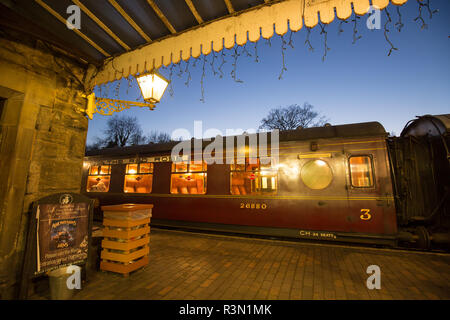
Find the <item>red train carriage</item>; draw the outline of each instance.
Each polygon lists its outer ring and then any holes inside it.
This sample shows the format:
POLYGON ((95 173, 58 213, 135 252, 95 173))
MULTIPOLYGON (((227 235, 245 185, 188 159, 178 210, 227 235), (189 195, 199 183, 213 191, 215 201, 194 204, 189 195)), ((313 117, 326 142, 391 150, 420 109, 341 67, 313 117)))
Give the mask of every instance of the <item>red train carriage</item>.
MULTIPOLYGON (((429 248, 432 238, 426 226, 418 228, 414 224, 419 218, 400 220, 405 230, 398 233, 396 207, 412 205, 408 196, 393 193, 406 186, 400 184, 399 156, 403 152, 389 147, 393 140, 388 138, 382 125, 376 122, 355 124, 311 128, 279 132, 279 148, 269 140, 267 150, 278 151, 278 161, 270 154, 261 156, 261 142, 266 139, 260 134, 222 138, 218 136, 213 142, 221 142, 225 149, 223 153, 213 152, 207 157, 204 152, 211 149, 210 142, 193 140, 188 143, 192 148, 200 142, 201 150, 184 156, 201 156, 193 161, 180 162, 171 158, 171 151, 178 143, 173 143, 105 149, 88 153, 85 159, 85 173, 81 191, 89 196, 98 199, 101 205, 125 203, 154 203, 152 225, 262 235, 390 245, 395 245, 399 239, 429 248), (244 139, 245 145, 241 150, 235 145, 244 139), (223 162, 208 164, 215 156, 223 162), (260 150, 255 151, 253 141, 258 141, 260 150), (393 162, 395 170, 390 170, 393 162)), ((448 243, 448 230, 434 237, 448 243)), ((397 146, 407 144, 405 138, 397 138, 397 146)), ((431 210, 423 210, 419 216, 427 217, 431 210)))
MULTIPOLYGON (((86 173, 82 191, 100 200, 101 205, 129 202, 154 204, 152 224, 163 226, 179 226, 209 230, 215 230, 288 237, 394 244, 397 231, 395 209, 386 142, 386 132, 378 122, 304 129, 281 132, 279 138, 279 162, 266 164, 260 157, 251 154, 251 138, 261 139, 260 135, 246 135, 246 150, 241 153, 236 149, 234 153, 235 164, 205 164, 209 160, 204 157, 202 162, 177 163, 171 161, 171 152, 176 143, 108 149, 89 154, 85 160, 86 173)), ((224 147, 228 146, 226 138, 216 138, 224 140, 224 147)), ((234 137, 235 145, 240 137, 234 137)))

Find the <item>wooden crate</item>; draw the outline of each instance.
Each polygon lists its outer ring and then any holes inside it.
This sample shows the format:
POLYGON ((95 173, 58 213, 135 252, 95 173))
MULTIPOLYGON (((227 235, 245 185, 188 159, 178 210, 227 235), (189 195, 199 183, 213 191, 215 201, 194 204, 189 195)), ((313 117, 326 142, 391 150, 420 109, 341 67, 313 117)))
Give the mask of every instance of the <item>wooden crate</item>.
POLYGON ((105 239, 102 242, 102 248, 105 249, 119 250, 126 251, 131 251, 131 250, 139 247, 144 246, 149 244, 149 237, 150 236, 146 235, 142 238, 138 239, 134 241, 124 241, 122 242, 105 239))
POLYGON ((148 225, 145 227, 140 228, 136 229, 128 228, 115 229, 107 227, 103 230, 103 236, 105 237, 122 239, 127 240, 131 240, 134 238, 136 238, 150 233, 150 228, 148 225))
POLYGON ((105 271, 109 271, 122 274, 126 277, 127 276, 132 272, 149 264, 149 260, 148 256, 144 256, 143 258, 131 263, 127 264, 121 264, 113 262, 107 261, 101 261, 100 268, 105 271))
POLYGON ((106 212, 114 212, 104 219, 103 223, 104 227, 103 232, 103 236, 100 269, 106 271, 116 272, 127 276, 132 272, 147 265, 150 262, 148 257, 150 250, 149 245, 149 241, 151 209, 154 205, 140 205, 127 204, 123 205, 101 207, 106 212), (145 210, 149 210, 150 217, 139 219, 133 218, 133 210, 137 213, 135 216, 140 217, 145 210))
POLYGON ((147 219, 133 220, 122 220, 104 219, 103 221, 103 225, 107 227, 118 227, 131 228, 145 224, 149 224, 150 222, 150 218, 145 218, 147 219))

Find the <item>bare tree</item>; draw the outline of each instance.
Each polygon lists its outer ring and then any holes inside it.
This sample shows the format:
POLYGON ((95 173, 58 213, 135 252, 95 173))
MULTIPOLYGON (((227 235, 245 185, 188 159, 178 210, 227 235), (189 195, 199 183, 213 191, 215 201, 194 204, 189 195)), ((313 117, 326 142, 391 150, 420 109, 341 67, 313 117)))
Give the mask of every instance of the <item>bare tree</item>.
POLYGON ((104 142, 101 138, 97 137, 95 137, 94 140, 94 142, 90 144, 86 144, 86 152, 98 150, 102 148, 104 143, 104 142))
POLYGON ((302 107, 296 104, 285 107, 280 107, 271 109, 267 117, 262 119, 261 122, 260 129, 267 129, 271 130, 275 129, 284 130, 293 130, 299 127, 306 128, 308 127, 323 126, 327 120, 324 116, 320 116, 318 112, 314 111, 314 107, 310 103, 305 103, 302 107))
POLYGON ((124 116, 117 116, 108 120, 107 124, 107 128, 104 132, 105 136, 103 140, 106 147, 113 147, 117 146, 122 147, 131 144, 137 144, 142 141, 143 137, 142 130, 138 121, 136 117, 124 116))
POLYGON ((104 135, 103 138, 95 137, 91 144, 86 145, 86 151, 92 151, 104 148, 121 147, 132 145, 140 145, 152 143, 163 143, 172 141, 170 135, 166 133, 153 130, 147 135, 145 135, 136 117, 122 116, 117 116, 107 121, 107 127, 104 131, 104 135))
POLYGON ((141 128, 139 127, 137 131, 130 137, 129 142, 130 145, 139 145, 146 144, 147 142, 147 140, 141 128))
POLYGON ((163 143, 172 141, 171 138, 171 137, 168 133, 160 132, 154 130, 150 132, 147 137, 147 143, 163 143))

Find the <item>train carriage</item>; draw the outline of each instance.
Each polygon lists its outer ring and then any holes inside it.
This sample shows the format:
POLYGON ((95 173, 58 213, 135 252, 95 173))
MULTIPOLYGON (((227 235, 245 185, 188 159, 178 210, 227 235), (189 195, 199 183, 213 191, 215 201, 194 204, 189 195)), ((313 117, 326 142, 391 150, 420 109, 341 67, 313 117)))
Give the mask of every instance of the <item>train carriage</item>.
MULTIPOLYGON (((216 137, 213 142, 221 141, 226 151, 233 147, 233 152, 214 153, 204 154, 211 142, 201 140, 200 161, 183 161, 187 155, 195 158, 194 153, 181 155, 178 162, 170 155, 177 143, 173 143, 105 149, 88 153, 85 159, 85 172, 82 184, 82 192, 93 198, 97 198, 102 205, 129 202, 154 204, 152 225, 274 236, 395 245, 397 232, 396 215, 386 139, 387 135, 382 125, 376 122, 300 129, 280 132, 277 148, 274 139, 268 139, 267 152, 262 154, 261 142, 266 138, 261 133, 232 137, 216 137), (237 147, 239 141, 245 141, 245 146, 237 147), (211 157, 222 160, 212 164, 211 157), (258 141, 256 152, 252 141, 258 141), (278 151, 278 159, 272 156, 278 151)), ((194 147, 199 141, 193 140, 189 143, 194 147)))

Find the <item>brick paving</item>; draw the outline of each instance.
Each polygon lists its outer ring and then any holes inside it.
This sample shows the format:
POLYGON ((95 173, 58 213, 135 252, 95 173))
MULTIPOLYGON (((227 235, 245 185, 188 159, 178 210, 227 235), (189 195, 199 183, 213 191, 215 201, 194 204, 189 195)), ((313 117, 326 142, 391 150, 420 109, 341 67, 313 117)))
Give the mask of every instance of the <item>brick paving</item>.
POLYGON ((450 299, 450 254, 419 253, 394 250, 309 243, 287 242, 257 239, 198 234, 157 229, 153 229, 151 234, 150 255, 150 265, 131 274, 128 278, 109 272, 96 272, 82 290, 75 295, 74 299, 239 299, 245 300, 257 299, 450 299), (378 265, 381 270, 381 289, 369 290, 366 286, 366 281, 369 276, 366 272, 368 265, 378 265))

